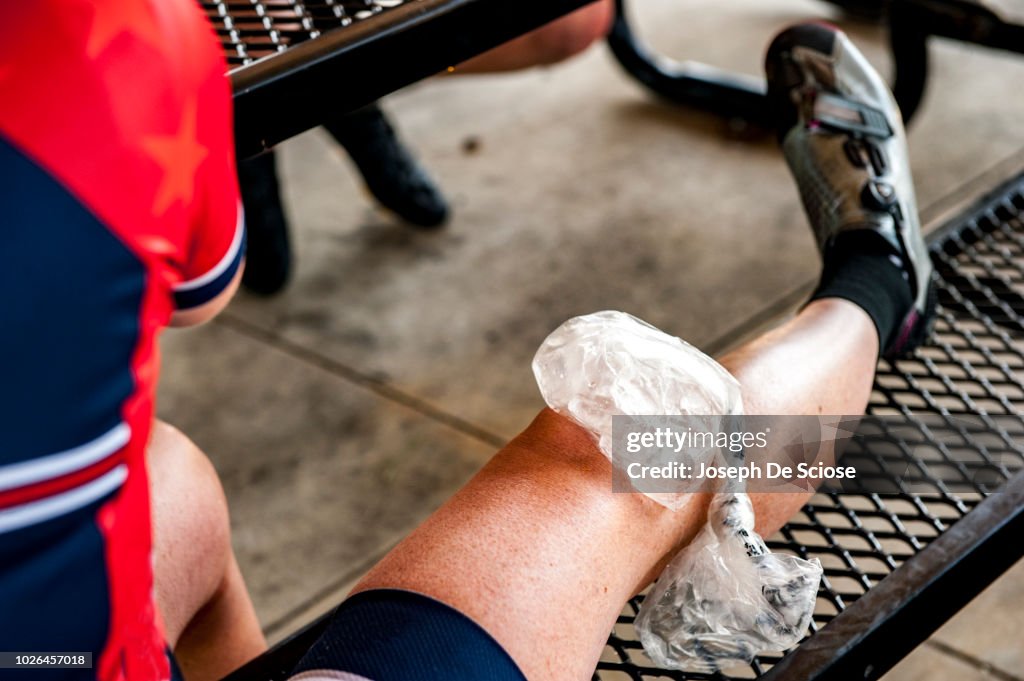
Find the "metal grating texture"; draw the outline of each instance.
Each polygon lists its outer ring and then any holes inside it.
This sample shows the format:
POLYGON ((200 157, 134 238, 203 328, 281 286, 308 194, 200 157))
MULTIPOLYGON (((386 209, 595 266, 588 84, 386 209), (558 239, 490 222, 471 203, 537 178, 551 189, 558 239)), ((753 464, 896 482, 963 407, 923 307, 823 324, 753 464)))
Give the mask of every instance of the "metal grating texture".
POLYGON ((418 0, 233 0, 205 1, 199 2, 214 27, 222 45, 229 67, 233 68, 285 50, 290 46, 318 37, 328 30, 346 27, 402 5, 414 3, 418 0))
MULTIPOLYGON (((842 492, 815 495, 802 510, 769 544, 773 550, 821 560, 825 572, 812 626, 812 636, 902 564, 910 560, 1024 466, 1024 191, 1024 174, 983 202, 977 209, 938 230, 930 241, 939 289, 939 315, 933 342, 908 359, 880 363, 868 414, 908 416, 917 431, 899 441, 900 455, 914 458, 905 478, 892 480, 893 494, 854 494, 842 492), (954 455, 944 446, 935 446, 936 422, 956 431, 962 448, 975 456, 954 455), (960 419, 967 417, 983 426, 976 429, 962 427, 960 419)), ((626 605, 608 642, 594 679, 613 681, 657 679, 747 679, 760 677, 782 659, 782 653, 761 656, 750 665, 721 675, 690 674, 654 668, 644 654, 632 624, 642 596, 626 605)), ((868 450, 877 445, 877 437, 867 433, 854 443, 868 450)))

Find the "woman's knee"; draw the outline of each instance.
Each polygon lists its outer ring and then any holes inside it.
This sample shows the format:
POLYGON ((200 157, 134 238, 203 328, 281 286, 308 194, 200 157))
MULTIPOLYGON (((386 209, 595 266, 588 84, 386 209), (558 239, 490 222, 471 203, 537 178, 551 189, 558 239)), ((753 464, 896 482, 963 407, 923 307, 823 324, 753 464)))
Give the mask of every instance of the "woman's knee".
POLYGON ((225 578, 232 553, 227 503, 216 471, 206 455, 180 431, 158 420, 154 425, 147 454, 150 482, 153 532, 154 573, 157 604, 164 619, 169 644, 173 646, 180 634, 196 614, 217 592, 225 578))
POLYGON ((567 15, 536 31, 533 35, 533 46, 541 63, 553 64, 567 59, 578 54, 595 42, 604 38, 610 30, 615 12, 612 0, 601 0, 567 15))

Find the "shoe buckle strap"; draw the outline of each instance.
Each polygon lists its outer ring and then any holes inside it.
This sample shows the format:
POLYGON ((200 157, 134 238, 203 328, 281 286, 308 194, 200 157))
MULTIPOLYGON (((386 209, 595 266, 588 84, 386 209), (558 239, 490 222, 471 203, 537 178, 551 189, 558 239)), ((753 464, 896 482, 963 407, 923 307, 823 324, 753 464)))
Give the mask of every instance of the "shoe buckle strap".
POLYGON ((838 132, 882 139, 886 139, 893 136, 894 132, 884 113, 872 107, 825 92, 817 92, 814 104, 814 120, 818 125, 838 132))

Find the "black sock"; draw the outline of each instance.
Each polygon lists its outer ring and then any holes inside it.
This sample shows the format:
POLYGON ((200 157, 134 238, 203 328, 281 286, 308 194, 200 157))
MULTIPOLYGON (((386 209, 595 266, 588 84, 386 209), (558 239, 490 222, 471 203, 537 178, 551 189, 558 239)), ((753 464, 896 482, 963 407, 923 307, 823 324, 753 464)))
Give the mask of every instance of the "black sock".
POLYGON ((862 308, 873 320, 879 335, 881 354, 893 343, 903 321, 913 304, 912 289, 906 270, 900 264, 894 248, 883 236, 866 229, 841 233, 825 255, 821 279, 810 299, 839 298, 850 301, 862 308))

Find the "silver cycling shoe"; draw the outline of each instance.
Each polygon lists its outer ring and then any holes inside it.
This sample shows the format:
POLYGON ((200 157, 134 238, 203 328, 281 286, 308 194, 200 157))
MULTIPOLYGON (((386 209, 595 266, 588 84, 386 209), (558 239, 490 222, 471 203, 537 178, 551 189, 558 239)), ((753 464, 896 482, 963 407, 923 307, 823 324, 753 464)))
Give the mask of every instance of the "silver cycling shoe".
POLYGON ((782 149, 796 182, 821 253, 827 253, 840 233, 856 230, 873 230, 891 244, 910 282, 914 304, 907 313, 894 340, 882 352, 888 358, 911 351, 927 340, 934 316, 934 293, 931 281, 932 264, 922 235, 901 114, 887 84, 841 30, 819 22, 794 25, 777 36, 768 49, 766 60, 769 101, 778 120, 782 149))

